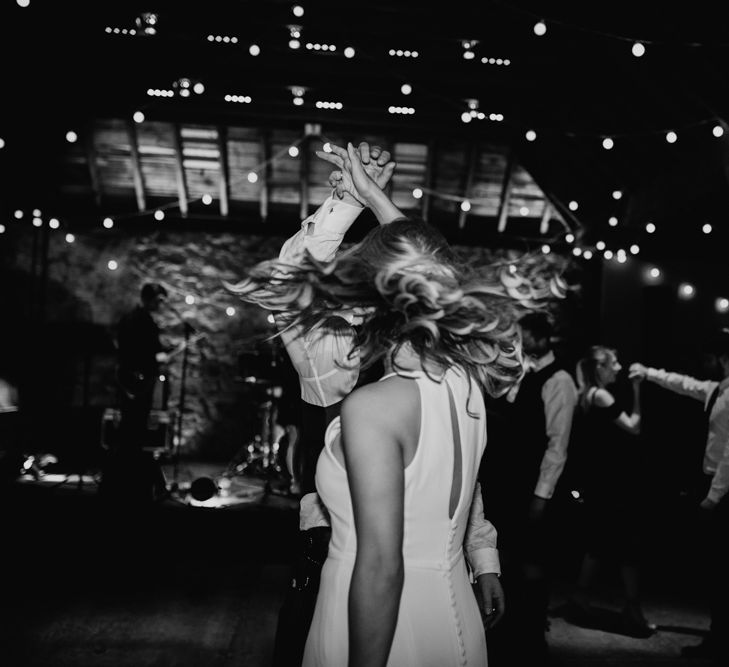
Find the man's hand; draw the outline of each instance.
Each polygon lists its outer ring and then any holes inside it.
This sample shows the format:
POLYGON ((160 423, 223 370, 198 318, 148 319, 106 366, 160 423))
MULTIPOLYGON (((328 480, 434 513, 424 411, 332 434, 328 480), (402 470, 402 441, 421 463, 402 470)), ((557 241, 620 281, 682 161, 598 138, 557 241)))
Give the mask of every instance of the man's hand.
POLYGON ((534 495, 530 504, 529 511, 529 518, 530 522, 536 522, 541 521, 545 514, 548 501, 547 499, 534 495))
MULTIPOLYGON (((393 174, 396 164, 391 158, 390 152, 382 149, 378 146, 371 146, 366 142, 360 142, 358 149, 354 150, 355 159, 368 179, 359 181, 360 188, 366 190, 369 186, 369 179, 378 187, 382 190, 386 186, 393 174)), ((331 143, 331 152, 317 151, 316 155, 322 159, 336 166, 337 170, 331 173, 329 182, 335 189, 340 199, 348 195, 357 201, 360 205, 365 206, 366 194, 358 189, 356 180, 353 180, 353 166, 352 159, 347 150, 331 143)))
POLYGON ((159 352, 155 354, 155 358, 157 362, 161 364, 165 364, 167 363, 169 358, 167 353, 163 352, 159 352))
POLYGON ((707 497, 702 500, 699 506, 702 510, 709 511, 713 510, 717 505, 717 503, 707 497))
POLYGON ((647 367, 642 364, 638 363, 632 363, 629 368, 629 379, 641 381, 647 377, 647 367))
POLYGON ((487 630, 495 625, 503 616, 505 609, 503 588, 497 575, 492 573, 480 575, 477 579, 477 584, 480 597, 479 602, 481 609, 484 626, 487 630))

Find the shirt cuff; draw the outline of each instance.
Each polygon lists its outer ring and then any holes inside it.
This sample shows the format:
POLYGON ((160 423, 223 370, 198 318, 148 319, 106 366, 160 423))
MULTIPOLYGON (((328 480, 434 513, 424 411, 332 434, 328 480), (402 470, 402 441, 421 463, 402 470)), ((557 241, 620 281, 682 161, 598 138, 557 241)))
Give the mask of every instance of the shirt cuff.
POLYGON ((332 233, 344 235, 364 209, 359 206, 346 203, 330 195, 321 207, 321 218, 314 220, 317 233, 332 233))
POLYGON ((498 548, 486 547, 472 550, 467 553, 469 563, 475 578, 483 574, 501 574, 500 564, 498 554, 498 548))
POLYGON ((546 500, 548 500, 552 498, 554 491, 554 487, 546 483, 539 482, 535 488, 534 495, 546 500))
POLYGON ((721 501, 726 493, 713 488, 708 491, 706 498, 711 501, 717 504, 721 501))
POLYGON ((310 493, 303 496, 300 501, 300 506, 299 529, 302 531, 317 527, 329 527, 330 525, 328 512, 317 493, 310 493))

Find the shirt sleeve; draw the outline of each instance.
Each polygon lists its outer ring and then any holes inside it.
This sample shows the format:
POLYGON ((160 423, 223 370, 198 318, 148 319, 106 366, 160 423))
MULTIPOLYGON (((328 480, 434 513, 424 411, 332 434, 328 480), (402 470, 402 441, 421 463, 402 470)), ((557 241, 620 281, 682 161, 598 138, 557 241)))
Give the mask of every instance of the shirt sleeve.
POLYGON ((494 526, 485 517, 481 487, 478 482, 475 487, 471 505, 468 524, 464 542, 466 557, 474 578, 487 573, 501 573, 497 547, 497 532, 494 526))
POLYGON ((327 262, 333 260, 336 253, 346 233, 364 208, 341 201, 330 195, 314 214, 302 221, 300 230, 284 243, 280 252, 279 259, 294 263, 300 260, 307 250, 317 261, 327 262))
POLYGON ((304 531, 316 527, 330 527, 329 513, 317 493, 309 493, 302 496, 300 501, 299 530, 304 531))
POLYGON ((717 466, 717 469, 712 478, 710 488, 707 495, 708 499, 716 503, 722 500, 729 490, 729 443, 725 443, 723 455, 717 466))
POLYGON ((555 373, 544 385, 542 392, 545 409, 546 434, 548 438, 548 445, 541 462, 539 476, 534 494, 541 498, 550 499, 565 466, 574 413, 578 399, 577 390, 571 377, 566 371, 562 370, 555 373))
MULTIPOLYGON (((711 485, 707 494, 707 498, 712 501, 717 503, 723 499, 729 491, 729 437, 725 436, 725 440, 720 460, 717 462, 717 466, 711 481, 711 485)), ((719 432, 725 434, 729 433, 729 402, 724 402, 720 416, 721 424, 719 432)), ((724 396, 720 396, 719 400, 726 400, 724 396)), ((724 393, 728 392, 725 388, 724 393)))
POLYGON ((686 375, 670 372, 661 369, 647 368, 647 379, 659 385, 676 393, 692 397, 705 403, 709 398, 713 390, 718 384, 714 381, 708 380, 702 381, 686 375))

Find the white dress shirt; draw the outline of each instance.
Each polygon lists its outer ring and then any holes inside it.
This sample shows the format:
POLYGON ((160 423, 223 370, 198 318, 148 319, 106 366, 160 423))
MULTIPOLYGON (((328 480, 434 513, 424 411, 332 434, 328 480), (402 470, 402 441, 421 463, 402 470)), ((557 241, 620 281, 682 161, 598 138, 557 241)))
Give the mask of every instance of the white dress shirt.
MULTIPOLYGON (((328 329, 311 332, 305 332, 291 328, 283 334, 284 344, 299 375, 303 399, 315 405, 326 406, 340 401, 352 390, 358 378, 357 359, 347 359, 353 338, 345 333, 332 335, 328 329), (354 368, 346 368, 354 363, 354 368)), ((278 258, 295 265, 307 250, 316 260, 324 262, 332 261, 346 233, 363 209, 338 200, 331 195, 315 213, 304 220, 299 231, 285 242, 278 258)), ((497 532, 493 525, 485 519, 480 483, 474 490, 464 548, 474 578, 487 573, 501 573, 497 547, 497 532)), ((318 495, 313 493, 301 497, 299 530, 329 525, 328 514, 318 495)))
MULTIPOLYGON (((538 480, 533 494, 544 499, 550 499, 553 495, 558 481, 565 467, 574 414, 578 401, 578 392, 574 381, 569 373, 563 369, 558 369, 543 385, 541 395, 544 406, 546 430, 548 444, 541 462, 538 480)), ((525 361, 526 372, 538 372, 555 361, 555 354, 551 350, 538 359, 528 358, 525 361)), ((508 394, 508 400, 513 402, 518 394, 518 383, 508 394)))
POLYGON ((715 389, 719 387, 719 393, 709 416, 708 433, 703 462, 703 472, 713 477, 706 498, 716 504, 725 496, 729 489, 729 378, 725 378, 721 383, 710 380, 699 380, 689 376, 666 371, 662 369, 648 368, 646 378, 651 381, 676 393, 692 397, 701 401, 706 408, 715 389))
MULTIPOLYGON (((357 357, 349 358, 354 342, 353 332, 347 325, 332 331, 329 327, 305 332, 298 327, 290 327, 282 330, 281 336, 290 358, 299 376, 302 400, 312 405, 327 407, 340 401, 352 391, 359 377, 359 362, 357 357)), ((299 263, 307 251, 314 259, 323 262, 333 261, 346 232, 364 209, 338 200, 330 196, 315 213, 304 220, 299 231, 285 242, 278 259, 293 264, 299 263)))

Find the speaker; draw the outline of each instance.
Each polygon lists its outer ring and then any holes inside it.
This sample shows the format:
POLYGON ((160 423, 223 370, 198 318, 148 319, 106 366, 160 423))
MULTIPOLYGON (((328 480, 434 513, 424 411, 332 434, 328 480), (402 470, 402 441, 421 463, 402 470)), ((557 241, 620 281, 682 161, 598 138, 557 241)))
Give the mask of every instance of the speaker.
MULTIPOLYGON (((171 453, 173 447, 172 434, 173 417, 171 411, 159 410, 151 410, 148 420, 145 442, 141 450, 156 454, 171 453)), ((121 411, 117 408, 106 408, 102 414, 101 433, 101 446, 105 449, 113 449, 119 443, 121 416, 121 411)))

